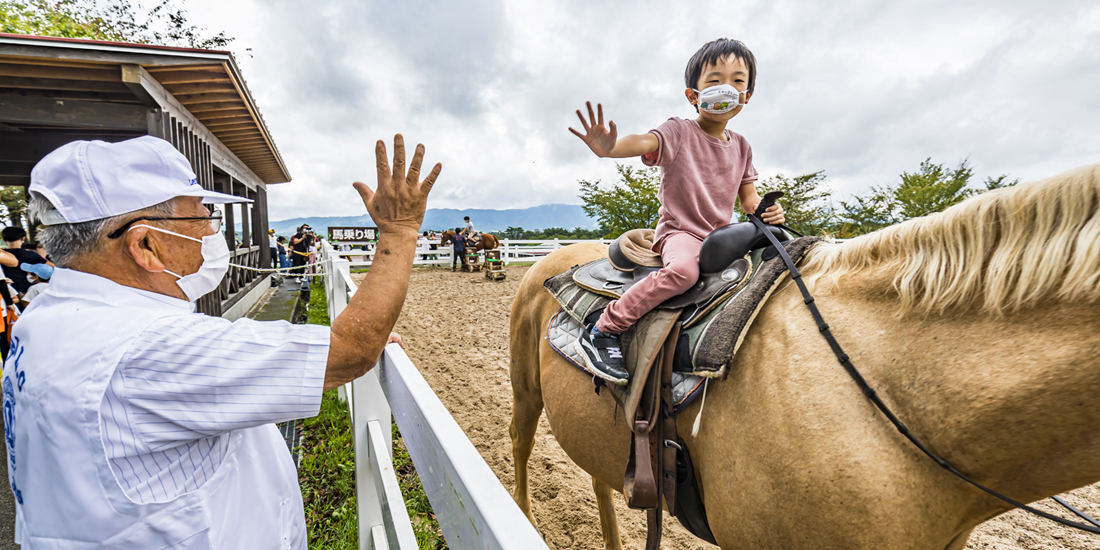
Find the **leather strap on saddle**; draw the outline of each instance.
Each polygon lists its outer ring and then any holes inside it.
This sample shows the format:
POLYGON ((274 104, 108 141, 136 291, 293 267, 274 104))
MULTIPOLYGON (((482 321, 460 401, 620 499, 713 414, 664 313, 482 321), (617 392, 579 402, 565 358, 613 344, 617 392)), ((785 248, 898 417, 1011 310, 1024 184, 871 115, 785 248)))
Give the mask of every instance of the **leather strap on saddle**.
POLYGON ((624 493, 629 507, 647 510, 647 535, 646 550, 657 550, 660 546, 662 531, 662 499, 669 510, 675 510, 676 470, 676 447, 664 443, 677 440, 675 419, 672 415, 672 377, 675 347, 678 340, 680 325, 676 322, 664 343, 656 362, 658 368, 650 369, 633 421, 633 434, 627 468, 624 478, 624 493))

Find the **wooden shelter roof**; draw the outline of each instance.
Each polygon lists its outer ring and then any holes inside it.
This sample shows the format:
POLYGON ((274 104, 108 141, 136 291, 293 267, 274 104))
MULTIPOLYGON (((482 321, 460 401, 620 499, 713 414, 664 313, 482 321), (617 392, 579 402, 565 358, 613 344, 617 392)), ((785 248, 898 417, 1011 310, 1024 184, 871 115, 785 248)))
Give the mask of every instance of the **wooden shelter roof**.
MULTIPOLYGON (((128 106, 142 106, 155 104, 141 83, 142 78, 153 78, 266 184, 288 182, 290 176, 274 142, 230 52, 0 33, 0 96, 13 94, 27 98, 40 98, 45 109, 53 100, 97 104, 108 111, 115 108, 120 114, 133 112, 128 106)), ((47 123, 3 123, 10 129, 43 131, 68 129, 63 119, 47 123)), ((140 121, 134 120, 136 130, 140 121)))

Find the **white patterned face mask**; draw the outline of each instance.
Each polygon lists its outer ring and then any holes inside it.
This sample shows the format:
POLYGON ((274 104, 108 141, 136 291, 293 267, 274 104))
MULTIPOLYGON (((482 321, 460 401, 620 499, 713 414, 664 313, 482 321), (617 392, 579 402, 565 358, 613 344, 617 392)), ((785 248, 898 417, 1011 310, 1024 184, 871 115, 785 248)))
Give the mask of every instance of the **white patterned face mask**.
POLYGON ((694 90, 699 96, 699 100, 698 107, 704 111, 713 114, 724 114, 742 105, 741 96, 749 93, 739 91, 731 85, 725 84, 705 88, 703 91, 694 90))
POLYGON ((228 270, 230 261, 230 253, 224 236, 219 233, 205 236, 200 239, 147 225, 135 225, 130 228, 142 227, 201 243, 201 252, 203 261, 199 269, 194 273, 182 276, 166 269, 165 272, 177 277, 177 284, 191 302, 195 302, 201 297, 218 288, 228 270))

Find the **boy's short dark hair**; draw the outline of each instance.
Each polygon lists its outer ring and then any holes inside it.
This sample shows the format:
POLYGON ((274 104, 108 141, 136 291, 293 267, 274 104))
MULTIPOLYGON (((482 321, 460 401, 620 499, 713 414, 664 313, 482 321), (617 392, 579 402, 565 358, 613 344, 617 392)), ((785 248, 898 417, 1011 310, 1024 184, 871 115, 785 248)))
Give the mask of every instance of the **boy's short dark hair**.
POLYGON ((0 237, 6 242, 10 242, 25 238, 27 234, 24 228, 16 226, 12 226, 6 227, 0 232, 0 237))
POLYGON ((32 251, 37 249, 39 245, 38 244, 33 242, 26 241, 21 245, 21 249, 28 250, 32 250, 32 251))
POLYGON ((689 60, 685 72, 685 84, 687 88, 695 89, 704 67, 710 64, 717 64, 718 61, 731 56, 742 60, 746 65, 749 71, 747 92, 754 92, 756 77, 756 63, 754 55, 742 41, 725 38, 721 38, 710 42, 701 47, 689 60))
POLYGON ((465 216, 464 219, 464 221, 469 221, 470 219, 470 217, 469 216, 465 216))

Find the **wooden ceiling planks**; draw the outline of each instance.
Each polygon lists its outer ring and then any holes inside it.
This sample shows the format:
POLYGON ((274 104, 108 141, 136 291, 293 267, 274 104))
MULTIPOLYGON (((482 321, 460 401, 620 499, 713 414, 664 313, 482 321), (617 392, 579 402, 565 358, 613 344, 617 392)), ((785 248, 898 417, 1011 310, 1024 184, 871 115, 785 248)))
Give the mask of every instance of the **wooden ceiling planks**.
MULTIPOLYGON (((161 63, 166 54, 164 49, 157 49, 155 57, 147 56, 145 51, 135 51, 133 56, 146 56, 150 63, 135 59, 153 78, 262 180, 268 183, 288 181, 289 177, 277 150, 232 59, 221 52, 203 52, 191 62, 180 57, 161 63)), ((84 58, 12 55, 6 49, 0 56, 0 94, 16 94, 24 97, 128 105, 140 104, 143 100, 123 81, 123 63, 94 54, 84 58)), ((49 130, 62 128, 54 125, 49 130)))

